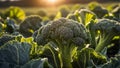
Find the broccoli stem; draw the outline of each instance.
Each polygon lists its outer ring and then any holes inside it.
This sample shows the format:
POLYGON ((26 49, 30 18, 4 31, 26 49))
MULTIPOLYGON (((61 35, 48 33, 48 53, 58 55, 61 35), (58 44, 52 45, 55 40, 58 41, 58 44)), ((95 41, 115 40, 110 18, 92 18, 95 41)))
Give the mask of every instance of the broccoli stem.
POLYGON ((101 35, 100 38, 99 42, 96 47, 95 50, 95 51, 100 52, 105 48, 103 47, 107 47, 110 43, 112 40, 114 36, 114 34, 104 34, 106 35, 101 35))
POLYGON ((72 68, 71 59, 71 55, 72 57, 71 52, 71 48, 67 46, 63 46, 61 50, 60 48, 60 55, 62 63, 62 68, 72 68))
POLYGON ((89 41, 91 45, 92 48, 95 48, 97 43, 96 44, 95 36, 96 38, 96 33, 94 27, 93 29, 94 25, 94 21, 92 19, 91 21, 88 25, 89 34, 88 32, 88 34, 90 38, 89 41))
POLYGON ((54 43, 58 46, 59 50, 58 53, 59 51, 59 57, 61 65, 61 68, 72 68, 72 63, 71 65, 72 57, 72 52, 75 47, 73 46, 69 43, 65 44, 59 42, 63 42, 59 40, 58 42, 58 40, 54 40, 54 43))

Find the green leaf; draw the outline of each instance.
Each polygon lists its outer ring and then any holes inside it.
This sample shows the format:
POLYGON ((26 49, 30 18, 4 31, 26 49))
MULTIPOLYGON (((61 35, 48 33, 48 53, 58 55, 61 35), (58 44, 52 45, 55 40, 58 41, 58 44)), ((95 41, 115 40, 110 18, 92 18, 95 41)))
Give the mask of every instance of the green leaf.
POLYGON ((109 61, 100 68, 120 68, 120 54, 115 57, 110 59, 110 61, 109 61))
POLYGON ((48 58, 48 62, 55 68, 60 68, 60 61, 58 56, 58 52, 56 50, 55 46, 52 44, 47 44, 44 46, 32 45, 31 54, 30 52, 31 59, 35 59, 40 57, 43 58, 47 57, 48 58))
POLYGON ((25 13, 21 8, 12 6, 5 11, 5 16, 8 17, 18 20, 23 20, 25 17, 25 13))
POLYGON ((23 43, 25 42, 21 43, 16 41, 12 41, 5 44, 5 45, 0 48, 0 63, 8 63, 16 65, 22 65, 29 61, 30 57, 29 56, 31 46, 27 43, 23 43))
POLYGON ((58 12, 57 13, 54 20, 56 20, 62 17, 62 15, 60 11, 58 12))
POLYGON ((48 58, 48 62, 53 66, 55 67, 53 68, 60 68, 60 60, 58 56, 58 53, 54 47, 48 44, 45 46, 44 46, 42 50, 43 50, 41 54, 39 55, 42 57, 47 57, 48 58))
POLYGON ((77 52, 76 55, 76 57, 75 55, 73 61, 72 65, 73 63, 73 68, 81 68, 94 67, 93 63, 90 61, 93 61, 96 65, 101 64, 106 62, 106 57, 94 51, 94 49, 90 48, 83 48, 82 50, 77 52))
POLYGON ((28 62, 28 63, 21 67, 22 68, 54 68, 47 62, 49 61, 45 58, 41 59, 35 59, 28 62))
POLYGON ((90 21, 95 19, 96 17, 96 15, 92 12, 86 9, 82 9, 79 11, 79 15, 81 19, 81 21, 86 27, 88 25, 90 21))

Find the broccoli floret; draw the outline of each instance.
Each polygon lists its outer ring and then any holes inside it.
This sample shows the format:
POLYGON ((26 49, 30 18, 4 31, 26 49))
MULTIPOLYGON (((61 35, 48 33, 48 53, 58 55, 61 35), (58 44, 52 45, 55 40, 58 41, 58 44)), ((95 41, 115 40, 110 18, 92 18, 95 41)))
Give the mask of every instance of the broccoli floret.
POLYGON ((79 23, 76 21, 70 19, 62 18, 51 22, 50 22, 46 25, 42 27, 38 30, 38 33, 36 38, 36 42, 40 45, 47 44, 45 43, 51 42, 55 44, 56 44, 56 45, 58 48, 58 50, 62 59, 63 66, 61 65, 63 68, 70 68, 72 67, 70 62, 73 60, 71 60, 72 58, 72 51, 73 51, 75 47, 80 46, 82 46, 85 42, 85 41, 87 38, 86 31, 83 25, 84 24, 79 23))
POLYGON ((103 19, 101 20, 96 24, 95 25, 95 29, 100 32, 99 35, 99 41, 95 49, 97 52, 101 52, 103 48, 104 50, 104 47, 107 47, 110 43, 112 40, 114 36, 119 36, 120 34, 120 23, 119 23, 116 21, 107 19, 103 19))
POLYGON ((28 16, 20 25, 19 30, 21 34, 25 37, 29 37, 32 36, 33 32, 40 28, 42 26, 41 21, 42 23, 42 18, 40 16, 36 15, 30 15, 32 16, 28 16))

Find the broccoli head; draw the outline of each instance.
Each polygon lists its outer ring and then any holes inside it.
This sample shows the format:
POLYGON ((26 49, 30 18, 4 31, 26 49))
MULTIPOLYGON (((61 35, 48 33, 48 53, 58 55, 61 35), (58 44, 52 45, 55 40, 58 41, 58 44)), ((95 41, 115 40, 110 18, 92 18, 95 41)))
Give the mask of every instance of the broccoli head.
POLYGON ((100 6, 95 6, 97 7, 93 7, 95 8, 90 11, 92 11, 100 18, 101 18, 107 14, 108 14, 108 11, 104 8, 100 6))
MULTIPOLYGON (((60 18, 62 19, 59 19, 55 21, 50 22, 46 25, 40 28, 38 32, 38 34, 36 38, 36 40, 39 45, 43 43, 37 40, 38 38, 39 40, 39 36, 44 39, 48 41, 54 40, 55 42, 55 40, 59 42, 64 44, 65 43, 71 42, 77 44, 77 45, 80 44, 74 41, 77 39, 84 41, 85 41, 86 37, 87 39, 86 31, 84 27, 81 23, 79 23, 76 21, 74 21, 70 19, 60 18)), ((43 41, 42 39, 41 41, 43 41)))
POLYGON ((39 29, 37 34, 36 39, 35 41, 40 45, 47 44, 45 43, 51 42, 55 44, 56 44, 56 45, 58 48, 58 50, 62 59, 63 66, 61 65, 63 68, 71 68, 71 64, 70 61, 71 63, 72 51, 73 51, 75 47, 80 46, 82 46, 87 38, 86 31, 83 25, 84 24, 78 23, 78 22, 71 19, 62 18, 54 21, 52 21, 50 22, 44 26, 39 29))
POLYGON ((100 36, 99 41, 95 49, 95 50, 99 52, 103 49, 105 48, 103 47, 105 47, 110 44, 110 43, 112 40, 114 36, 119 36, 120 34, 120 23, 117 22, 117 21, 106 19, 102 19, 96 24, 95 25, 95 29, 100 32, 99 35, 100 35, 99 38, 100 36))
POLYGON ((40 16, 36 15, 30 15, 32 16, 28 16, 20 25, 19 30, 21 34, 25 37, 29 37, 32 36, 33 32, 40 28, 42 26, 41 21, 42 23, 42 18, 40 16))

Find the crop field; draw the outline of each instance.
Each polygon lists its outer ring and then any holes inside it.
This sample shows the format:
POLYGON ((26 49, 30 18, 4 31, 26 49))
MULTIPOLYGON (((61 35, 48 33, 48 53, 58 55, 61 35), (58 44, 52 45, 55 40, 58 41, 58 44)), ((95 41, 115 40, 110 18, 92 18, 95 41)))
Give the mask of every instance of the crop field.
MULTIPOLYGON (((5 7, 0 8, 0 68, 120 68, 120 3, 105 3, 91 2, 87 4, 65 4, 60 6, 40 7, 30 7, 10 6, 5 8, 5 7)), ((53 1, 55 0, 50 0, 53 1)))

